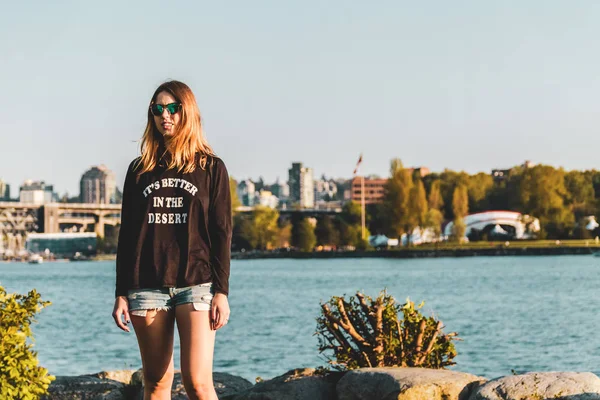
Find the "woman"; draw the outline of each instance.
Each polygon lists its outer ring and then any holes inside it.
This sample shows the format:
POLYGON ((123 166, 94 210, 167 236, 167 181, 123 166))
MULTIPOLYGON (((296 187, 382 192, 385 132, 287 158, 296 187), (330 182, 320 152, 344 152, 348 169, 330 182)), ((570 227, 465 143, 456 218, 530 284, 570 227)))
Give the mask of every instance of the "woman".
POLYGON ((213 351, 216 331, 227 323, 229 316, 228 293, 232 223, 230 190, 228 172, 222 160, 215 155, 203 136, 201 118, 195 98, 189 87, 179 81, 170 81, 159 86, 151 98, 146 128, 141 141, 141 156, 130 163, 125 180, 117 257, 115 303, 112 315, 118 327, 129 333, 128 323, 132 322, 139 345, 144 375, 144 399, 169 399, 174 374, 173 351, 174 325, 176 321, 180 338, 182 379, 189 399, 217 399, 212 380, 213 351))

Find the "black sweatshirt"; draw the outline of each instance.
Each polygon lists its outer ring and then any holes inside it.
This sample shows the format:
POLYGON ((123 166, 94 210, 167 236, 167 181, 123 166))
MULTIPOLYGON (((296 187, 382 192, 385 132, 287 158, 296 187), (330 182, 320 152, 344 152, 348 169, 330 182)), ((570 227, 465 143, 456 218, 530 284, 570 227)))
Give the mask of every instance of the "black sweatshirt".
POLYGON ((128 169, 124 186, 116 265, 116 287, 115 296, 126 296, 129 289, 144 288, 183 287, 212 282, 215 292, 228 295, 229 284, 232 225, 231 197, 228 173, 224 162, 216 156, 209 156, 204 170, 198 165, 193 173, 179 173, 173 169, 166 169, 164 161, 153 170, 141 175, 138 181, 136 169, 139 159, 133 160, 128 169))

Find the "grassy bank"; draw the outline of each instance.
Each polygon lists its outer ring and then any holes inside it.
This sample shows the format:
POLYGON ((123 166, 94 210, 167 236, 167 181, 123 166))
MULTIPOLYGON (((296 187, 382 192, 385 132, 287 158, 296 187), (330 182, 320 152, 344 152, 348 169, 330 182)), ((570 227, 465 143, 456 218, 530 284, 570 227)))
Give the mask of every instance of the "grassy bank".
POLYGON ((572 247, 588 247, 600 250, 600 240, 598 243, 593 239, 588 239, 586 240, 529 240, 498 242, 486 242, 482 241, 459 244, 450 242, 430 243, 412 247, 414 249, 425 249, 429 250, 434 249, 485 249, 502 247, 519 248, 549 248, 572 247))
POLYGON ((416 246, 374 250, 302 252, 298 251, 261 251, 233 252, 232 259, 276 258, 363 258, 367 257, 386 258, 456 257, 481 256, 517 256, 540 255, 590 255, 600 250, 600 243, 596 243, 595 240, 568 240, 564 241, 546 240, 538 240, 534 241, 494 242, 477 242, 460 244, 447 242, 428 244, 416 246))
MULTIPOLYGON (((503 242, 475 242, 459 244, 450 242, 431 243, 415 246, 381 250, 329 251, 302 252, 298 251, 258 251, 232 252, 232 259, 279 258, 352 258, 375 257, 403 258, 422 257, 442 257, 516 255, 588 255, 600 251, 600 244, 592 239, 587 240, 564 240, 560 241, 552 240, 519 241, 503 242)), ((100 254, 91 259, 95 261, 109 261, 117 259, 115 254, 100 254)))

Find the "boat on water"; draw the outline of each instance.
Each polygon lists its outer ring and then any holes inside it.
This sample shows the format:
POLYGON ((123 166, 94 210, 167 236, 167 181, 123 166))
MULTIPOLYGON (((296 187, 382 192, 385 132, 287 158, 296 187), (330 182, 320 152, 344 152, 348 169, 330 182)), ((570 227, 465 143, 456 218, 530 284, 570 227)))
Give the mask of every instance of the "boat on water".
POLYGON ((44 261, 42 256, 38 254, 32 254, 29 258, 28 262, 31 264, 39 264, 44 262, 42 261, 44 261))

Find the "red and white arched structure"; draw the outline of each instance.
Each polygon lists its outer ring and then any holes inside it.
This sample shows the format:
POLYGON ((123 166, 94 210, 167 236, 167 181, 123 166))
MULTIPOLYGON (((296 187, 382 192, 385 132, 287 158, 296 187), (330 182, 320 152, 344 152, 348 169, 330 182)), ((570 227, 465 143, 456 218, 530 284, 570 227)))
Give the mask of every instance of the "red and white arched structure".
MULTIPOLYGON (((539 232, 540 228, 539 219, 513 211, 487 211, 468 215, 463 219, 466 226, 465 236, 469 235, 472 229, 476 229, 482 231, 489 226, 495 227, 496 225, 503 226, 510 226, 514 228, 515 232, 515 239, 527 239, 533 237, 534 233, 539 232)), ((453 222, 449 222, 444 229, 444 234, 447 238, 452 234, 453 222)))

